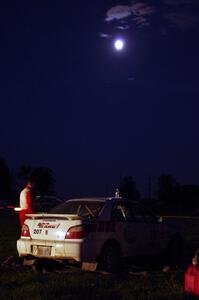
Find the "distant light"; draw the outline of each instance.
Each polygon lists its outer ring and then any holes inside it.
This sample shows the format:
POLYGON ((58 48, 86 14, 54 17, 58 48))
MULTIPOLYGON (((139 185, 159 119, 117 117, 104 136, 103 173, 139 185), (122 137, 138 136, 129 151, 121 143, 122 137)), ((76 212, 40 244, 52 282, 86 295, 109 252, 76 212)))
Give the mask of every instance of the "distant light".
POLYGON ((121 51, 124 47, 124 41, 120 39, 118 39, 114 42, 114 46, 116 50, 121 51))

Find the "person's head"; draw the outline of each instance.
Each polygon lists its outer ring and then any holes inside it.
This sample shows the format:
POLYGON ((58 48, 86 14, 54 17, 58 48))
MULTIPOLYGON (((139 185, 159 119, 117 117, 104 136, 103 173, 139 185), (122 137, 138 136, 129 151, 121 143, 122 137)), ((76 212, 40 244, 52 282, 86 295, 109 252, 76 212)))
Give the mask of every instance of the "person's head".
POLYGON ((31 188, 35 187, 34 186, 34 182, 32 180, 28 180, 26 186, 26 187, 31 188))

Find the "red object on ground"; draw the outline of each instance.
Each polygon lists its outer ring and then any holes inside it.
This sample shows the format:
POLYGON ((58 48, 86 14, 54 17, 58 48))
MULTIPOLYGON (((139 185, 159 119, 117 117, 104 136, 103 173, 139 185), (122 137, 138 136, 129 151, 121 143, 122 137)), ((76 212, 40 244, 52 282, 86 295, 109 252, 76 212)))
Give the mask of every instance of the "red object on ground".
POLYGON ((199 296, 199 267, 192 265, 190 265, 186 273, 185 274, 185 286, 184 288, 185 292, 192 294, 192 295, 199 296))

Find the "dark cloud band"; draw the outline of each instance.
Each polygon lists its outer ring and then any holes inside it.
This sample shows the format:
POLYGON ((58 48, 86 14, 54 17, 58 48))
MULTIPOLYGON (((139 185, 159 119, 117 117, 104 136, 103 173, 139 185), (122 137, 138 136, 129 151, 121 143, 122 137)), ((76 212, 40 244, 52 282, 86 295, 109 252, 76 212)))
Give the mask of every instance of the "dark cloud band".
MULTIPOLYGON (((186 29, 197 28, 199 25, 199 0, 162 0, 158 5, 154 5, 141 1, 136 1, 130 5, 117 5, 111 8, 107 11, 105 21, 110 22, 115 20, 119 20, 128 19, 128 24, 133 23, 138 27, 142 27, 150 25, 155 14, 159 16, 159 18, 169 26, 181 29, 186 29)), ((127 27, 124 29, 128 29, 128 25, 127 27)))

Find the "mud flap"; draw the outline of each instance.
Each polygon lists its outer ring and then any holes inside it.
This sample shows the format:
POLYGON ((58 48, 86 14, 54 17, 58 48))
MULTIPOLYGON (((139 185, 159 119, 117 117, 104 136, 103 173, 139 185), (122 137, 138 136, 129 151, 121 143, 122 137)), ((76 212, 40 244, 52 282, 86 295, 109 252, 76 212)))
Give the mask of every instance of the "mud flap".
POLYGON ((97 268, 98 263, 94 262, 83 262, 82 265, 82 270, 87 271, 95 272, 97 268))

